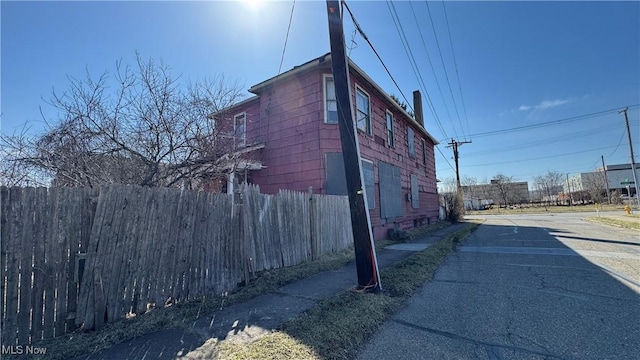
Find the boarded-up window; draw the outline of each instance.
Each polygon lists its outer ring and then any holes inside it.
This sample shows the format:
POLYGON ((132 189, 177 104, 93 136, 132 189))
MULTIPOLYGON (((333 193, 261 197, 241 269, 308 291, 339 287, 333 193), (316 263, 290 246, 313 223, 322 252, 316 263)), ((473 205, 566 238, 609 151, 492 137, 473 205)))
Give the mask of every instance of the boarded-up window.
MULTIPOLYGON (((348 195, 344 165, 342 153, 326 153, 325 156, 326 183, 325 182, 326 193, 330 195, 348 195)), ((364 183, 365 185, 365 194, 367 198, 368 209, 375 209, 375 197, 374 174, 373 163, 363 159, 361 162, 364 183)))
POLYGON ((401 169, 388 163, 380 161, 378 163, 379 182, 380 200, 381 218, 386 219, 390 219, 402 216, 403 212, 402 202, 403 203, 401 183, 401 169))
POLYGON ((408 153, 409 157, 413 159, 414 158, 416 157, 415 146, 414 131, 411 127, 407 127, 407 133, 408 149, 408 153))
POLYGON ((416 209, 419 208, 419 189, 418 178, 417 176, 412 174, 410 178, 411 180, 411 198, 412 208, 416 209))

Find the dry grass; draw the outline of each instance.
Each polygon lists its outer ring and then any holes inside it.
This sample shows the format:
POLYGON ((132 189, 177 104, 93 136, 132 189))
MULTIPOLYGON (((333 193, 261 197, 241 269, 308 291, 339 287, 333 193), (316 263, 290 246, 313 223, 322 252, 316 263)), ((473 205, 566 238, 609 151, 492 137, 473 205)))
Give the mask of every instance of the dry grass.
POLYGON ((266 293, 272 292, 282 286, 310 276, 318 272, 338 269, 353 258, 353 249, 348 249, 340 253, 329 255, 315 261, 291 267, 266 271, 246 286, 224 296, 214 296, 171 306, 166 308, 157 308, 141 316, 108 324, 99 330, 88 332, 78 331, 55 338, 34 342, 34 345, 46 347, 51 359, 68 359, 81 355, 102 350, 119 343, 164 329, 179 328, 184 328, 195 320, 222 307, 245 301, 266 293))
POLYGON ((585 219, 589 221, 601 223, 607 225, 618 227, 629 229, 640 230, 640 223, 638 215, 626 215, 629 217, 629 221, 622 220, 605 217, 589 217, 585 219))
MULTIPOLYGON (((595 212, 596 210, 595 205, 591 204, 589 205, 561 206, 537 206, 525 205, 521 207, 513 208, 501 208, 495 207, 492 209, 476 211, 467 211, 467 214, 472 215, 494 215, 525 214, 548 213, 558 213, 581 212, 595 212)), ((599 211, 619 211, 622 215, 624 212, 624 205, 619 205, 599 204, 599 211)))
POLYGON ((292 358, 307 359, 349 359, 354 357, 357 351, 377 330, 381 325, 403 306, 404 302, 418 289, 431 279, 439 266, 464 238, 477 228, 480 223, 473 223, 422 251, 415 254, 382 271, 381 279, 384 290, 377 294, 348 291, 320 302, 308 312, 285 324, 281 330, 265 336, 247 347, 236 344, 222 344, 219 356, 225 359, 256 359, 289 358, 289 354, 300 354, 292 358))
MULTIPOLYGON (((381 294, 375 294, 347 292, 321 302, 307 313, 285 325, 282 331, 273 333, 247 345, 225 342, 213 344, 214 356, 225 359, 299 359, 344 358, 351 355, 388 317, 396 311, 416 287, 428 280, 438 266, 455 247, 462 236, 459 232, 382 272, 382 283, 385 289, 381 294)), ((37 342, 33 345, 46 347, 50 359, 67 359, 108 348, 116 344, 164 329, 185 328, 195 320, 225 306, 246 301, 322 271, 337 269, 353 259, 353 249, 324 257, 315 261, 287 268, 266 271, 246 286, 224 296, 210 297, 179 304, 166 308, 157 308, 141 316, 108 324, 100 330, 87 332, 78 331, 55 338, 37 342)), ((450 224, 439 223, 413 231, 413 236, 423 235, 450 224)), ((396 243, 389 240, 382 240, 375 245, 379 248, 396 243)))

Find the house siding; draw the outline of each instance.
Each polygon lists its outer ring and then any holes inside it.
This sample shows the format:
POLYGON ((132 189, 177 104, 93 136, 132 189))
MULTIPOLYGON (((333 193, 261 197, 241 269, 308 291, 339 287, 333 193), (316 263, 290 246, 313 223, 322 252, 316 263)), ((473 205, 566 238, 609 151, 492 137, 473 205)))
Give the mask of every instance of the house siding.
MULTIPOLYGON (((326 194, 325 154, 342 151, 338 124, 325 124, 324 119, 324 76, 332 74, 328 63, 295 75, 261 89, 258 102, 251 103, 247 111, 247 139, 258 140, 264 143, 260 158, 265 168, 252 173, 251 180, 260 186, 262 193, 276 193, 280 188, 306 192, 311 187, 314 193, 326 194)), ((391 105, 367 82, 352 71, 350 81, 352 100, 355 108, 356 85, 370 96, 371 135, 358 130, 358 137, 362 159, 373 161, 374 173, 375 207, 369 211, 375 239, 385 238, 389 229, 396 228, 404 229, 418 225, 438 221, 438 199, 435 173, 434 142, 406 119, 404 114, 391 105), (403 216, 391 219, 381 219, 379 179, 379 161, 394 165, 401 169, 401 181, 403 216), (387 132, 385 115, 388 110, 394 116, 394 148, 387 147, 387 132), (406 195, 411 193, 411 174, 418 178, 419 208, 413 208, 406 195), (408 153, 407 126, 414 127, 416 157, 411 159, 408 153), (428 161, 423 165, 421 139, 425 141, 428 161)))
POLYGON ((260 185, 261 191, 265 193, 275 193, 281 189, 287 189, 299 191, 307 191, 309 187, 316 189, 322 188, 323 170, 322 154, 320 150, 318 125, 322 121, 323 101, 322 87, 318 82, 314 73, 307 73, 296 77, 276 87, 269 88, 260 95, 260 131, 263 135, 265 147, 262 151, 261 159, 266 169, 254 172, 252 179, 254 183, 260 185))

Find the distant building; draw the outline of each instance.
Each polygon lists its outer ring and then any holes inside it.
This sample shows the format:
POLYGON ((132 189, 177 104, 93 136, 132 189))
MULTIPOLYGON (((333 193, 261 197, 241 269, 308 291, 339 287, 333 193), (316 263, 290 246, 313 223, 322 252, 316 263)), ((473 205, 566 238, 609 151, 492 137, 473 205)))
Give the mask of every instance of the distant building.
POLYGON ((467 186, 462 187, 463 193, 469 196, 469 200, 475 198, 476 202, 470 201, 468 205, 472 207, 476 204, 480 207, 486 207, 495 204, 500 206, 530 203, 530 195, 528 182, 522 182, 500 183, 493 179, 490 184, 486 184, 467 186))
MULTIPOLYGON (((580 194, 586 192, 594 192, 595 189, 601 190, 604 195, 608 186, 609 192, 618 191, 620 194, 628 196, 629 192, 633 196, 635 196, 635 190, 633 174, 631 170, 631 164, 618 164, 616 165, 610 165, 606 166, 606 184, 605 181, 605 175, 601 168, 594 172, 580 173, 567 178, 563 185, 563 192, 567 194, 580 194)), ((636 176, 640 168, 640 164, 636 164, 636 176)), ((574 201, 576 200, 576 196, 574 196, 574 201)))
MULTIPOLYGON (((606 166, 606 171, 607 179, 610 191, 618 190, 622 194, 628 194, 627 190, 629 190, 632 196, 635 196, 635 187, 633 174, 631 170, 631 164, 626 164, 610 165, 606 166)), ((640 176, 640 164, 635 164, 636 176, 640 176)))

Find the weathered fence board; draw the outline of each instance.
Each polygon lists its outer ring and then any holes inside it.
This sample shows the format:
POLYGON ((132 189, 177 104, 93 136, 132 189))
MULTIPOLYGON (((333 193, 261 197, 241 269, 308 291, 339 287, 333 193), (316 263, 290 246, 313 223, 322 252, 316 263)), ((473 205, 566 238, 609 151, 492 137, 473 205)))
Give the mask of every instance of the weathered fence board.
POLYGON ((347 197, 314 195, 283 190, 275 195, 260 194, 258 186, 245 186, 235 195, 205 193, 166 188, 144 188, 132 186, 111 185, 97 189, 59 188, 1 188, 0 229, 2 251, 1 284, 4 295, 1 315, 3 344, 25 344, 32 340, 57 336, 81 326, 87 331, 132 314, 142 314, 154 306, 225 293, 252 279, 261 271, 299 264, 329 253, 342 250, 352 245, 347 197))
POLYGON ((2 323, 2 344, 26 344, 31 341, 60 335, 74 328, 67 323, 67 318, 73 316, 76 309, 75 254, 88 239, 87 232, 82 227, 91 227, 92 212, 84 209, 92 209, 91 203, 96 193, 88 189, 2 188, 0 194, 2 204, 0 217, 2 256, 1 279, 3 286, 2 323))

